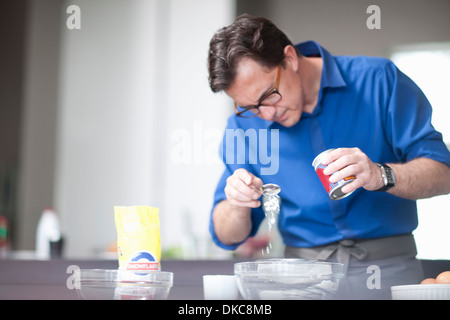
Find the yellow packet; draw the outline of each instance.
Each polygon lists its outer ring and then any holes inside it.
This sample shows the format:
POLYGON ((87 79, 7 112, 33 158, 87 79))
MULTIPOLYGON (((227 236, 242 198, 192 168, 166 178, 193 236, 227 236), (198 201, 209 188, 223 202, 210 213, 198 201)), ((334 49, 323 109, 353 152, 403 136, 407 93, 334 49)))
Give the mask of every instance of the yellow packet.
POLYGON ((161 247, 160 242, 159 208, 142 206, 114 206, 115 221, 118 237, 117 241, 118 247, 118 253, 119 269, 123 270, 142 271, 151 271, 160 270, 161 247))

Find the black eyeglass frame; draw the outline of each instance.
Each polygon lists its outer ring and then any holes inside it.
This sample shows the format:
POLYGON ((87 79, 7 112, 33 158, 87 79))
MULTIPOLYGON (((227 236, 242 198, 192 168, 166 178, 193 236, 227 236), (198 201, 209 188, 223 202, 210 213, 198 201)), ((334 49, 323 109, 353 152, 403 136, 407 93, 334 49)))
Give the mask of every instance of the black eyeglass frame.
POLYGON ((258 109, 262 106, 271 106, 269 105, 264 105, 264 100, 265 100, 269 97, 274 94, 276 94, 280 97, 278 101, 281 100, 282 96, 280 92, 278 91, 279 87, 280 78, 281 72, 281 64, 278 65, 277 75, 274 88, 272 91, 262 97, 257 105, 251 106, 249 106, 244 109, 240 111, 238 110, 238 106, 236 102, 234 104, 235 112, 236 116, 247 118, 250 118, 255 116, 259 114, 260 113, 260 109, 258 109), (248 116, 242 114, 249 112, 247 111, 252 111, 252 115, 248 116), (256 108, 257 112, 252 110, 255 110, 256 108))

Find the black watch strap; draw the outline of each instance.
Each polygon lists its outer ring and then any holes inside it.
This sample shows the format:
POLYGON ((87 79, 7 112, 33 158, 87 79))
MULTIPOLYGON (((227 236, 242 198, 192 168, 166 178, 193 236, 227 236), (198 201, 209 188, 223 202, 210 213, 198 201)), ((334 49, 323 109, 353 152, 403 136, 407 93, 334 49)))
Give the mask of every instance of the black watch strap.
POLYGON ((379 189, 374 191, 386 191, 395 186, 396 182, 395 181, 395 177, 392 168, 385 164, 381 164, 377 163, 376 164, 380 169, 382 174, 382 178, 384 183, 384 186, 379 189))

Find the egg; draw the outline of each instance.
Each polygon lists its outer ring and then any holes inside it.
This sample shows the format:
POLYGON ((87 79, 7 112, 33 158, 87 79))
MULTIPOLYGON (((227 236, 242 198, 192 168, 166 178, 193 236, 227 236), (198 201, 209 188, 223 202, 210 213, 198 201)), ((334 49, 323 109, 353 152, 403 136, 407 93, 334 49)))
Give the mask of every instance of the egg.
POLYGON ((433 278, 427 278, 423 280, 420 284, 435 284, 436 282, 437 281, 433 278))
POLYGON ((450 271, 446 271, 441 273, 436 277, 436 283, 441 284, 450 284, 450 271))

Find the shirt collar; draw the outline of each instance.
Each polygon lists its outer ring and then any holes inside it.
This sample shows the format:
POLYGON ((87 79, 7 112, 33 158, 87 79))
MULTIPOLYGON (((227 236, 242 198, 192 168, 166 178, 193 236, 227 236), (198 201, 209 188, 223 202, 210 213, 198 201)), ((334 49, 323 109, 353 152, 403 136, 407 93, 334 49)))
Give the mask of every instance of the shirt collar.
MULTIPOLYGON (((314 41, 307 41, 296 45, 295 47, 301 52, 303 56, 310 57, 322 57, 323 61, 323 67, 322 71, 321 80, 320 91, 327 87, 342 87, 347 86, 332 55, 324 48, 314 41)), ((319 95, 320 96, 322 92, 320 92, 319 95)))

